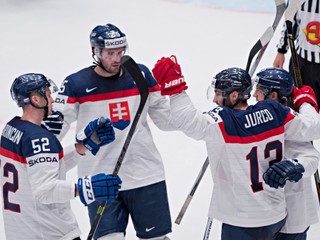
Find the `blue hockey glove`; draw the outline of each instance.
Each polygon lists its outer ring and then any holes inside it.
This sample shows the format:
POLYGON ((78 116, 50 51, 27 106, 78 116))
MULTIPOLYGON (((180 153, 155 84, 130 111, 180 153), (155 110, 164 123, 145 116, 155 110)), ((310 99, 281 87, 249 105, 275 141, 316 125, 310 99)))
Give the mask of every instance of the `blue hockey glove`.
POLYGON ((89 150, 91 151, 93 155, 96 155, 99 150, 101 146, 108 144, 115 140, 115 133, 113 128, 112 123, 109 119, 105 119, 104 117, 100 117, 100 118, 92 121, 81 131, 77 133, 76 137, 76 141, 79 142, 83 142, 84 146, 89 150))
POLYGON ((112 175, 108 175, 101 173, 93 176, 85 176, 78 179, 78 190, 81 202, 86 206, 90 204, 95 201, 101 201, 99 202, 107 201, 112 202, 116 201, 119 191, 121 187, 121 179, 117 176, 112 175))
POLYGON ((59 135, 62 129, 62 128, 64 121, 64 116, 61 112, 57 111, 53 111, 51 115, 47 116, 47 118, 43 119, 42 124, 51 132, 56 135, 59 135))
POLYGON ((274 164, 268 168, 266 172, 263 174, 263 178, 266 184, 267 184, 271 187, 276 188, 285 186, 287 180, 291 181, 292 182, 297 182, 302 178, 302 174, 305 170, 303 166, 295 159, 286 159, 288 160, 283 160, 274 164))

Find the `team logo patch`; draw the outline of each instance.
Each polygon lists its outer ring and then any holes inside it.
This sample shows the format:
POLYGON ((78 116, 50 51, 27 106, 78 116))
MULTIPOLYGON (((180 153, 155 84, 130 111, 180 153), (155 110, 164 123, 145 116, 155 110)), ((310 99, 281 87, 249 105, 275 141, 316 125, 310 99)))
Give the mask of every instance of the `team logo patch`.
POLYGON ((306 38, 309 43, 314 45, 318 45, 320 48, 320 22, 314 21, 308 23, 305 29, 303 29, 303 31, 306 35, 306 38))
POLYGON ((126 101, 124 102, 110 103, 109 106, 110 117, 114 127, 120 130, 122 130, 129 126, 131 118, 130 119, 130 114, 128 102, 126 101))

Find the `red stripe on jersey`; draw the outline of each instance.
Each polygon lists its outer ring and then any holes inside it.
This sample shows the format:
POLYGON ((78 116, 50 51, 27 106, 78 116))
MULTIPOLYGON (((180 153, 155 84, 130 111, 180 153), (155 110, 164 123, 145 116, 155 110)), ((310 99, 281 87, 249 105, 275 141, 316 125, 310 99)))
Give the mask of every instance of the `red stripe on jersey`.
POLYGON ((226 133, 224 125, 224 122, 220 122, 219 125, 222 134, 224 138, 226 143, 249 143, 261 141, 274 136, 279 135, 284 133, 284 125, 288 123, 290 121, 296 116, 290 112, 289 112, 286 117, 283 124, 277 128, 272 129, 264 132, 263 133, 250 136, 246 136, 242 137, 238 136, 231 136, 226 133))
POLYGON ((290 121, 296 116, 290 112, 289 112, 286 117, 284 121, 284 125, 288 123, 290 121))
POLYGON ((27 163, 25 158, 13 152, 8 150, 1 147, 0 148, 0 154, 3 156, 13 160, 19 162, 23 164, 26 164, 27 163))
POLYGON ((267 138, 282 134, 284 133, 284 126, 282 125, 277 128, 263 132, 262 133, 250 136, 242 136, 244 137, 236 136, 232 136, 228 135, 226 131, 225 132, 224 122, 220 122, 219 125, 220 129, 226 143, 249 143, 261 141, 267 139, 267 138))
POLYGON ((153 92, 160 91, 161 90, 161 86, 158 84, 156 85, 151 88, 149 88, 149 92, 153 92))
MULTIPOLYGON (((90 95, 82 97, 68 97, 67 103, 72 104, 77 103, 77 102, 81 104, 87 102, 94 102, 106 100, 121 98, 139 95, 140 94, 138 89, 136 88, 134 89, 125 90, 114 92, 106 93, 90 95)), ((160 85, 155 85, 154 87, 150 88, 149 89, 150 92, 153 92, 160 91, 160 85)))
POLYGON ((62 149, 59 153, 59 160, 61 160, 64 156, 64 150, 62 149))

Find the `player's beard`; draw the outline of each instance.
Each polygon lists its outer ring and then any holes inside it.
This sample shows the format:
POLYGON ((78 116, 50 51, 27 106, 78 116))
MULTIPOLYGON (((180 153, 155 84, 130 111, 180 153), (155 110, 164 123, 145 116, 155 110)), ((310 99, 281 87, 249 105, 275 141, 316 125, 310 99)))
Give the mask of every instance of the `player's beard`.
POLYGON ((106 71, 110 74, 117 74, 120 70, 120 64, 117 64, 113 63, 111 64, 107 64, 109 65, 102 64, 105 71, 106 71))

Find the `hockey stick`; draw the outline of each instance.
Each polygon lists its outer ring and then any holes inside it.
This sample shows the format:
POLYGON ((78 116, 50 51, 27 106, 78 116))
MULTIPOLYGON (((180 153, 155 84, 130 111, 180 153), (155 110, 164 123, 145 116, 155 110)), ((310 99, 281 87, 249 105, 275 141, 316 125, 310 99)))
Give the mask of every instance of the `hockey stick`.
POLYGON ((197 188, 207 168, 209 164, 209 160, 208 157, 207 157, 199 173, 195 182, 182 207, 175 221, 176 224, 180 224, 181 221, 190 203, 197 188))
MULTIPOLYGON (((285 0, 275 0, 276 8, 276 16, 272 25, 272 32, 271 34, 271 29, 269 27, 261 38, 261 42, 259 38, 259 41, 255 44, 259 46, 259 42, 260 42, 262 46, 265 41, 267 41, 267 42, 261 49, 255 60, 255 61, 249 71, 249 75, 252 76, 257 68, 268 45, 270 41, 273 36, 276 29, 286 9, 286 7, 285 0)), ((249 68, 252 60, 250 60, 250 54, 248 62, 249 66, 247 65, 247 72, 249 68)), ((251 57, 253 58, 255 54, 251 57)), ((256 51, 255 49, 254 52, 256 51)))
POLYGON ((288 36, 289 42, 292 58, 293 67, 295 80, 295 85, 299 88, 303 87, 302 86, 302 79, 300 70, 296 51, 294 42, 293 29, 293 19, 298 10, 302 7, 300 6, 306 1, 304 0, 294 0, 296 1, 290 0, 292 1, 289 1, 288 9, 285 14, 285 21, 287 29, 288 36))
MULTIPOLYGON (((298 60, 294 42, 293 29, 293 20, 295 15, 305 1, 306 0, 298 0, 294 1, 290 0, 288 8, 291 11, 286 11, 285 17, 285 21, 287 29, 290 48, 294 73, 295 85, 299 88, 301 88, 303 84, 302 81, 301 73, 298 60)), ((317 192, 319 202, 320 204, 320 184, 319 173, 318 169, 317 169, 314 175, 314 176, 317 192)))
POLYGON ((208 217, 207 223, 204 235, 203 240, 208 240, 210 235, 212 225, 213 219, 212 217, 208 217))
MULTIPOLYGON (((148 86, 144 77, 142 74, 140 69, 134 60, 129 56, 123 56, 121 59, 121 64, 130 74, 133 78, 139 91, 140 95, 140 102, 135 116, 127 136, 121 151, 118 159, 116 165, 112 174, 117 175, 119 171, 132 138, 135 130, 138 123, 149 94, 148 86)), ((87 238, 87 240, 91 240, 95 233, 99 224, 107 202, 102 202, 99 207, 87 238)))

